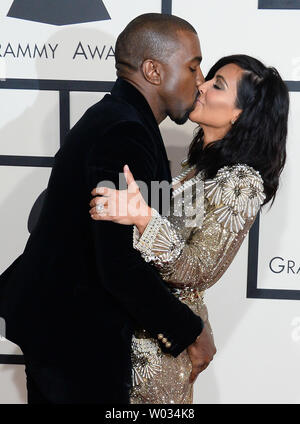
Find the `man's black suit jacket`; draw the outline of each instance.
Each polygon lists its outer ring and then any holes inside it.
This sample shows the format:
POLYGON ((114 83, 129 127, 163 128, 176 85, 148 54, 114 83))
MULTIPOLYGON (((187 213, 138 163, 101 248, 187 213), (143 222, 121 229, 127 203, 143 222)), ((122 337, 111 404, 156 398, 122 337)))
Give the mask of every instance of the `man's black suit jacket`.
POLYGON ((130 351, 132 330, 136 327, 146 328, 155 339, 160 332, 172 343, 169 349, 161 344, 163 350, 176 356, 195 340, 203 328, 202 321, 168 291, 155 268, 143 260, 140 255, 132 246, 132 226, 119 225, 111 222, 93 221, 89 215, 91 191, 100 181, 111 180, 118 188, 119 174, 123 172, 123 164, 128 164, 136 180, 142 180, 150 187, 151 181, 171 180, 169 165, 165 149, 158 126, 148 103, 138 90, 123 79, 118 79, 110 93, 89 109, 67 135, 65 143, 56 155, 46 194, 45 201, 37 224, 29 238, 24 252, 0 277, 0 315, 6 319, 7 338, 20 346, 28 363, 52 368, 59 367, 75 372, 78 385, 94 380, 93 394, 101 402, 127 402, 131 379, 131 366, 130 351))

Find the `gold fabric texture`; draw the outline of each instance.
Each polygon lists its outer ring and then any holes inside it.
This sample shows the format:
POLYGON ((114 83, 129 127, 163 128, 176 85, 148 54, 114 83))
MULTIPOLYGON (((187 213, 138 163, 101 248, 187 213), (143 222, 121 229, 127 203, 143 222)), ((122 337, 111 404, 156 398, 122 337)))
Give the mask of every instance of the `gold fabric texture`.
MULTIPOLYGON (((156 266, 167 285, 180 300, 186 304, 209 325, 207 309, 203 301, 204 291, 217 282, 228 268, 250 228, 265 198, 262 179, 257 171, 246 165, 237 165, 230 167, 225 167, 220 170, 214 179, 204 181, 201 173, 180 184, 194 169, 186 167, 179 176, 173 179, 173 193, 169 218, 162 217, 156 212, 148 225, 141 238, 135 227, 133 246, 140 251, 144 259, 156 266), (184 202, 184 196, 189 190, 191 195, 190 203, 184 202), (194 217, 190 210, 191 202, 194 209, 194 217), (180 203, 184 205, 180 213, 180 203)), ((158 341, 150 337, 144 330, 135 333, 132 344, 133 385, 130 402, 135 403, 189 404, 193 402, 193 388, 189 381, 191 363, 186 350, 175 358, 171 355, 161 352, 158 341)))

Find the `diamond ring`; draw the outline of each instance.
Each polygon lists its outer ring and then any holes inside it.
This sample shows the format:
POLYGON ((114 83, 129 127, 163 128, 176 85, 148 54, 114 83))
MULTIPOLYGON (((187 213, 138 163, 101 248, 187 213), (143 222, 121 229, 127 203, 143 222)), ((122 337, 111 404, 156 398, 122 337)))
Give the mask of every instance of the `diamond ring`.
POLYGON ((98 213, 102 213, 104 210, 104 205, 100 203, 101 204, 97 204, 96 207, 97 214, 98 213))

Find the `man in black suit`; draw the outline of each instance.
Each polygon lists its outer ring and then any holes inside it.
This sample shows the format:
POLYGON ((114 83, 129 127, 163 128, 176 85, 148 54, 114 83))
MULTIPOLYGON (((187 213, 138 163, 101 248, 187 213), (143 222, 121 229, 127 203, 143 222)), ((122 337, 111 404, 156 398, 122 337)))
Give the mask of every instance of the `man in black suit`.
POLYGON ((201 319, 170 293, 154 267, 144 261, 132 245, 132 227, 92 220, 88 212, 92 189, 101 181, 110 180, 119 189, 119 177, 124 164, 128 164, 136 179, 144 181, 150 189, 151 181, 171 181, 168 159, 158 126, 167 116, 179 124, 185 122, 197 96, 196 81, 203 78, 200 70, 201 52, 198 37, 193 27, 182 19, 172 16, 156 14, 145 14, 133 20, 118 37, 116 48, 116 65, 118 78, 111 93, 89 109, 69 133, 63 146, 56 155, 43 207, 37 224, 29 238, 24 252, 2 275, 0 281, 1 294, 0 315, 6 319, 6 337, 20 346, 25 356, 29 403, 128 403, 131 384, 131 336, 135 328, 145 328, 154 338, 163 333, 162 350, 176 356, 188 347, 193 366, 192 379, 208 365, 215 352, 213 341, 201 319))

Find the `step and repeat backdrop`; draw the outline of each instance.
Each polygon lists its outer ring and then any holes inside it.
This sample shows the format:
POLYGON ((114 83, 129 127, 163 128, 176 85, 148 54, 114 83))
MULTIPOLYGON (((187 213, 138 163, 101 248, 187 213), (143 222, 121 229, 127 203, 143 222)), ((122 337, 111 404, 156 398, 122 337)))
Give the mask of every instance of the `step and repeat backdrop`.
MULTIPOLYGON (((175 14, 187 20, 198 30, 203 56, 203 74, 222 56, 237 53, 249 54, 278 69, 289 88, 291 101, 287 164, 282 176, 281 186, 274 206, 264 211, 256 222, 231 267, 220 281, 205 294, 218 354, 206 371, 199 376, 195 386, 195 403, 300 403, 300 304, 299 201, 298 194, 300 143, 300 51, 298 41, 300 37, 300 0, 160 0, 129 0, 122 2, 115 0, 1 0, 0 11, 0 274, 4 271, 22 251, 38 215, 53 163, 53 157, 64 141, 65 134, 79 119, 88 107, 100 100, 115 82, 114 49, 117 36, 131 19, 143 13, 152 12, 175 14)), ((19 347, 2 338, 0 342, 0 403, 26 403, 25 375, 22 352, 19 347)), ((173 175, 178 172, 180 160, 185 157, 195 126, 191 122, 179 127, 167 119, 160 126, 167 148, 173 175)), ((89 350, 90 342, 81 335, 80 340, 89 350)))

